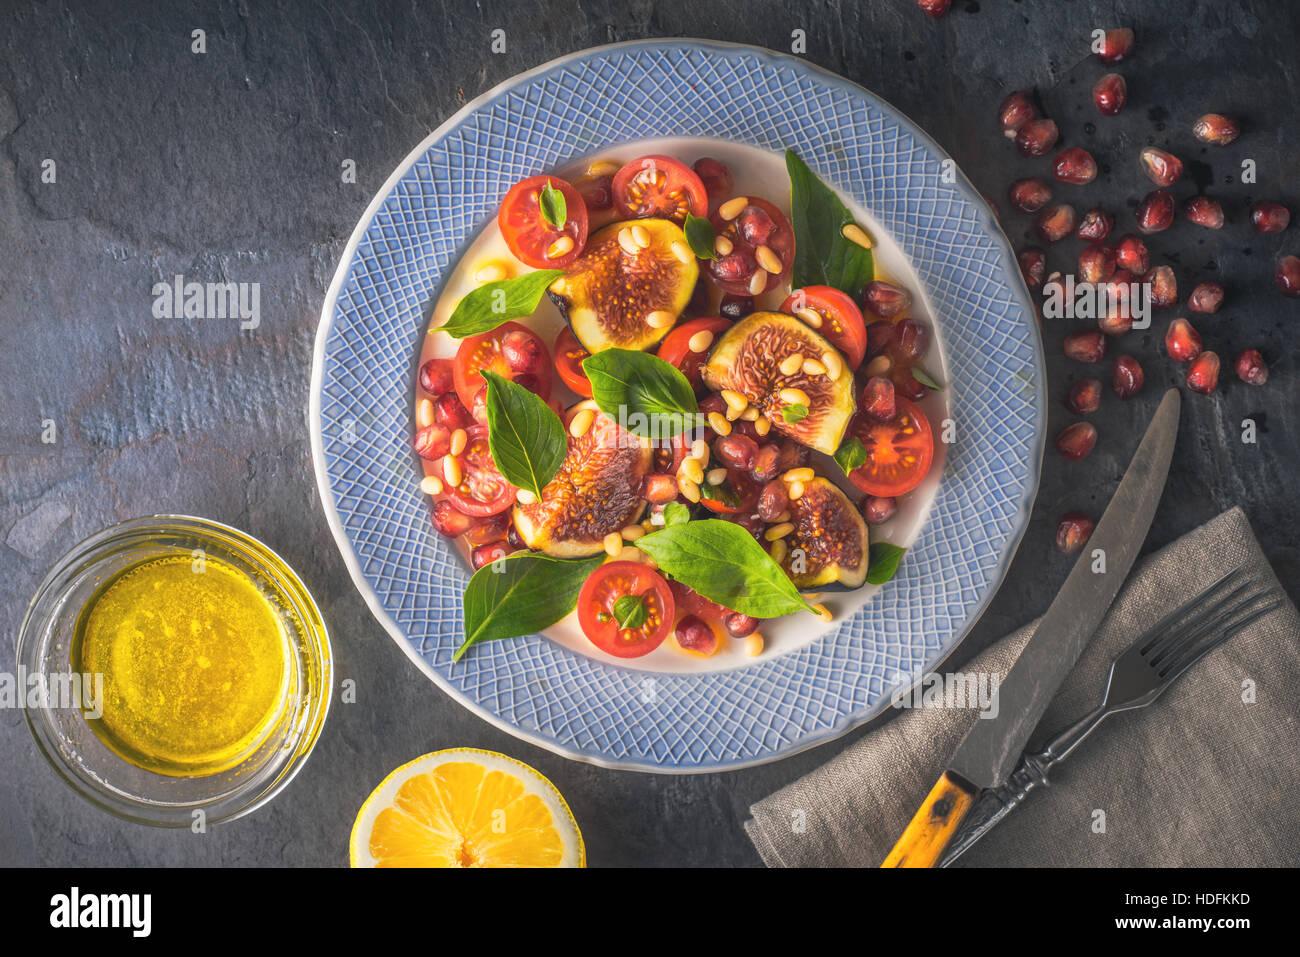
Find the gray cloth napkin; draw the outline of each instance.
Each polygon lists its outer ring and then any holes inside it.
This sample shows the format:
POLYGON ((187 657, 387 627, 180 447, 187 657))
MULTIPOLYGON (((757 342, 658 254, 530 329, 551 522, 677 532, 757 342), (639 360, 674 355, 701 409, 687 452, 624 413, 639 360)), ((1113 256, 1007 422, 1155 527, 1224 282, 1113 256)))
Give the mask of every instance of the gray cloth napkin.
MULTIPOLYGON (((1155 621, 1238 564, 1284 603, 1201 660, 1149 707, 1110 717, 1053 773, 1049 789, 1039 789, 956 862, 958 866, 1296 866, 1300 860, 1300 618, 1261 551, 1243 511, 1233 508, 1139 563, 1042 720, 1029 746, 1033 749, 1101 703, 1111 660, 1155 621)), ((767 866, 877 866, 892 847, 978 712, 966 709, 906 709, 815 771, 752 806, 746 829, 767 866)), ((962 668, 962 673, 1006 672, 1032 633, 1033 622, 995 643, 962 668)))

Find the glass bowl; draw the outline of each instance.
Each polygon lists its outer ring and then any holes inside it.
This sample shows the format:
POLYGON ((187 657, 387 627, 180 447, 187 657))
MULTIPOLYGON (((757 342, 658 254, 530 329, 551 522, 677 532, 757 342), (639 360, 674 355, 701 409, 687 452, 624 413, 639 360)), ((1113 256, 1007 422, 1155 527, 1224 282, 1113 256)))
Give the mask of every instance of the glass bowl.
POLYGON ((315 602, 291 568, 266 545, 235 529, 209 520, 187 516, 162 515, 131 520, 108 528, 79 543, 56 564, 31 600, 17 640, 18 677, 27 698, 25 712, 39 748, 57 773, 87 800, 124 819, 162 827, 206 826, 239 817, 264 804, 288 784, 308 758, 323 726, 331 698, 332 656, 328 633, 315 602), (142 561, 175 555, 194 556, 197 550, 248 575, 276 611, 287 639, 285 701, 264 737, 236 764, 220 772, 190 777, 163 775, 135 765, 108 748, 87 722, 76 695, 72 651, 78 617, 99 589, 117 574, 142 561))

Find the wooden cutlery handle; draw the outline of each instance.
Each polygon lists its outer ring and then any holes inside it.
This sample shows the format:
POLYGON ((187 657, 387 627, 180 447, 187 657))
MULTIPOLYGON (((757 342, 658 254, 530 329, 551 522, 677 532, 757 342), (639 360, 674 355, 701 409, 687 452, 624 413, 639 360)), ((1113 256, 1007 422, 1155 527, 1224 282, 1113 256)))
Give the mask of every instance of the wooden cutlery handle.
POLYGON ((934 786, 881 866, 886 867, 932 867, 936 865, 961 822, 973 805, 976 789, 946 771, 934 786))

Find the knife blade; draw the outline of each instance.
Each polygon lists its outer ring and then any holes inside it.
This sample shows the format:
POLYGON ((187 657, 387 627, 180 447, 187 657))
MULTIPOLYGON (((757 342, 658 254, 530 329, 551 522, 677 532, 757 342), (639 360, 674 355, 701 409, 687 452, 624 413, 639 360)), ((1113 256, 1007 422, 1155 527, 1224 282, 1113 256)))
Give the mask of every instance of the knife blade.
POLYGON ((934 866, 980 791, 1003 784, 1025 750, 1025 745, 1045 710, 1109 608, 1141 549, 1162 494, 1177 436, 1181 397, 1175 388, 1164 395, 1121 482, 1073 569, 1020 655, 998 688, 999 706, 996 718, 977 720, 959 744, 945 771, 881 866, 934 866))

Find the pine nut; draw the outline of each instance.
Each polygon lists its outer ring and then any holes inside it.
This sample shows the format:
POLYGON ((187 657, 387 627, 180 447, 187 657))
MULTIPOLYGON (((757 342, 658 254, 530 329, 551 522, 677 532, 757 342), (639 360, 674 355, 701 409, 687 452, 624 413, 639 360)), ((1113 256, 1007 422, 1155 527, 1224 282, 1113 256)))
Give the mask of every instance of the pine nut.
POLYGON ((784 540, 778 540, 771 543, 769 554, 773 561, 781 565, 788 553, 788 547, 784 540))
POLYGON ((698 485, 683 475, 679 475, 677 479, 677 483, 679 490, 683 496, 693 503, 699 503, 701 495, 698 485))
POLYGON ((791 376, 799 372, 803 365, 804 357, 798 353, 793 353, 781 361, 778 366, 780 372, 784 375, 791 376))
POLYGON ((740 418, 745 410, 736 408, 729 405, 724 411, 724 415, 727 421, 732 422, 740 418))
POLYGON ((825 622, 830 622, 833 620, 833 616, 829 609, 823 604, 818 603, 813 605, 813 608, 818 617, 825 622))
POLYGON ((424 493, 430 495, 436 495, 441 493, 444 487, 441 479, 433 475, 427 475, 420 481, 420 490, 424 493))
POLYGON ((792 501, 800 499, 803 495, 805 491, 805 486, 803 482, 799 481, 790 482, 787 489, 788 498, 792 501))
POLYGON ((620 532, 611 532, 604 537, 603 544, 604 549, 607 554, 612 557, 619 557, 623 550, 623 540, 620 532))
POLYGON ((788 482, 808 482, 813 480, 815 476, 814 470, 810 467, 797 467, 787 470, 782 477, 783 481, 788 482))
POLYGON ((725 256, 730 254, 733 250, 734 246, 731 240, 725 236, 719 235, 715 237, 714 247, 715 253, 720 256, 725 256))
POLYGON ((694 334, 688 341, 688 347, 691 352, 700 353, 707 351, 714 341, 714 334, 712 331, 705 329, 694 334))
POLYGON ((708 463, 710 456, 710 450, 707 442, 703 438, 699 438, 693 441, 690 450, 691 457, 698 459, 703 465, 708 463))
POLYGON ((709 485, 714 486, 719 486, 727 479, 727 472, 726 468, 716 468, 709 471, 705 477, 709 485))
POLYGON ((416 416, 418 425, 425 428, 433 423, 434 415, 434 411, 432 402, 428 397, 420 400, 417 404, 416 416))
POLYGON ((590 409, 584 409, 576 413, 569 425, 569 434, 575 438, 580 438, 586 435, 590 429, 594 421, 594 411, 590 409))
POLYGON ((586 177, 599 178, 606 176, 612 176, 621 168, 621 164, 607 160, 598 160, 589 165, 586 171, 586 177))
POLYGON ((783 271, 783 264, 781 260, 769 246, 765 245, 760 245, 755 251, 755 257, 759 265, 767 272, 778 276, 783 271))
POLYGON ((574 247, 574 241, 571 236, 563 235, 550 244, 546 252, 546 258, 551 259, 558 258, 570 252, 574 247))
POLYGON ((724 389, 719 393, 729 408, 733 408, 742 411, 749 406, 749 401, 747 397, 736 391, 728 389, 724 389))
POLYGON ((720 218, 726 221, 734 220, 744 209, 749 203, 748 198, 743 196, 737 196, 721 204, 717 211, 720 218))
POLYGON ((567 297, 569 293, 569 285, 566 277, 559 277, 548 287, 550 291, 554 293, 558 296, 567 297))
POLYGON ((876 357, 869 362, 864 370, 864 375, 870 377, 887 375, 892 370, 892 361, 888 355, 882 355, 876 357))
POLYGON ((671 250, 676 258, 684 264, 689 262, 696 257, 689 246, 679 240, 674 240, 671 244, 671 250))
POLYGON ((839 379, 844 369, 844 364, 838 354, 832 351, 828 351, 822 354, 821 360, 826 370, 826 374, 834 381, 839 379))
POLYGON ((623 539, 628 542, 633 542, 646 534, 645 529, 639 524, 632 524, 623 528, 620 534, 623 539))
POLYGON ((526 489, 518 489, 516 496, 516 502, 524 506, 535 504, 537 500, 536 496, 530 491, 526 489))
POLYGON ((651 243, 651 239, 649 233, 644 226, 634 224, 631 228, 631 236, 634 242, 639 249, 645 249, 649 247, 651 243))
POLYGON ((784 522, 770 526, 764 533, 764 536, 767 541, 772 542, 783 538, 791 533, 794 529, 793 523, 788 522, 784 522))
POLYGON ((711 428, 720 436, 725 436, 731 433, 732 427, 729 421, 723 416, 715 411, 708 414, 708 422, 711 428))
POLYGON ((703 467, 699 459, 692 457, 688 457, 684 459, 679 468, 679 474, 684 476, 697 485, 703 483, 704 479, 704 474, 703 467))
POLYGON ((637 548, 631 545, 625 545, 617 556, 619 561, 643 562, 651 565, 651 561, 647 555, 637 548))
POLYGON ((446 455, 443 460, 443 472, 447 485, 453 488, 457 487, 463 482, 463 470, 457 458, 452 455, 446 455))
POLYGON ((507 268, 501 262, 488 262, 480 266, 474 274, 475 281, 482 284, 504 280, 508 277, 507 268))
POLYGON ((796 388, 784 388, 779 391, 778 396, 782 403, 786 405, 800 404, 806 406, 808 406, 810 400, 807 394, 803 390, 796 388))
POLYGON ((754 273, 748 285, 748 290, 751 295, 757 295, 763 292, 766 287, 768 274, 764 271, 760 269, 754 273))
POLYGON ((756 421, 760 414, 758 408, 754 406, 749 406, 739 416, 741 420, 752 422, 756 421))
POLYGON ((781 512, 774 520, 775 524, 779 524, 789 522, 791 519, 791 512, 787 509, 781 512))
POLYGON ((761 437, 765 437, 770 432, 771 426, 770 420, 763 415, 759 415, 754 420, 753 425, 756 433, 761 437))
POLYGON ((640 249, 634 239, 631 230, 624 226, 617 235, 617 240, 624 253, 628 255, 634 256, 638 254, 640 249))
POLYGON ((827 371, 825 365, 818 360, 809 358, 804 361, 802 368, 804 374, 809 376, 824 375, 827 371))
POLYGON ((449 441, 449 450, 452 456, 459 456, 464 450, 467 444, 468 438, 467 433, 465 429, 457 429, 451 435, 449 441))
POLYGON ((873 247, 872 241, 863 229, 855 223, 849 223, 844 226, 841 231, 844 238, 864 248, 869 249, 873 247))
POLYGON ((661 329, 669 327, 675 322, 676 318, 671 312, 661 310, 657 310, 649 313, 646 317, 646 321, 648 325, 655 329, 661 329))
POLYGON ((764 648, 764 639, 760 632, 754 632, 745 638, 743 648, 745 655, 749 657, 756 657, 760 655, 764 648))
POLYGON ((796 311, 797 316, 814 329, 820 329, 823 324, 823 318, 820 313, 810 307, 804 307, 796 311))

